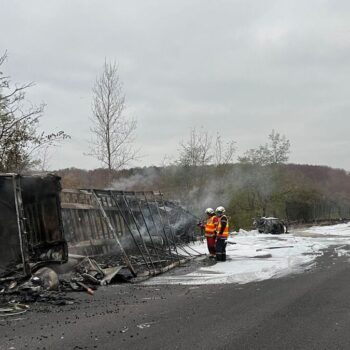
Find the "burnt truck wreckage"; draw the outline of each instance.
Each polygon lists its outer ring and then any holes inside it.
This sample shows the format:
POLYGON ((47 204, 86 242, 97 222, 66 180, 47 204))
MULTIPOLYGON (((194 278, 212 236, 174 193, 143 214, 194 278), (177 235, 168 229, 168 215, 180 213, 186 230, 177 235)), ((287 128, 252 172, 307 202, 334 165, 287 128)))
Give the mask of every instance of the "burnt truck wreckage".
MULTIPOLYGON (((74 190, 61 190, 60 177, 53 175, 42 175, 25 176, 17 174, 0 174, 0 296, 18 294, 23 295, 27 291, 38 293, 49 290, 85 290, 92 295, 96 285, 105 285, 115 281, 135 281, 162 273, 200 254, 189 244, 199 239, 201 233, 197 226, 198 219, 179 205, 165 199, 160 192, 138 192, 88 189, 74 190)), ((28 298, 18 299, 28 301, 28 298)))

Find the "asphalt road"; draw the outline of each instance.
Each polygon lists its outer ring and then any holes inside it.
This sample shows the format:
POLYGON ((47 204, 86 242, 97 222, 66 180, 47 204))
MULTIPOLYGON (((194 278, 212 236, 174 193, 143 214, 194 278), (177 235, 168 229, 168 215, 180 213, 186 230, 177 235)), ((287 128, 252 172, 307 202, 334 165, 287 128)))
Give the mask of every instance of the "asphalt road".
POLYGON ((0 349, 182 349, 350 349, 350 264, 347 257, 334 257, 330 251, 323 256, 317 259, 317 265, 309 271, 302 274, 243 285, 193 286, 163 286, 119 285, 100 288, 93 297, 77 292, 77 303, 66 306, 33 305, 30 311, 24 315, 0 320, 0 349))

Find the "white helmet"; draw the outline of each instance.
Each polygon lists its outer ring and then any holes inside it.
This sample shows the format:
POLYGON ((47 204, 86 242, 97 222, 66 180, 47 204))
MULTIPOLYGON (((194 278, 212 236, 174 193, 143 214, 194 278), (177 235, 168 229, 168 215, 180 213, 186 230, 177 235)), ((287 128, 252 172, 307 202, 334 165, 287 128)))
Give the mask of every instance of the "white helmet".
POLYGON ((225 213, 225 208, 222 206, 220 206, 216 208, 215 213, 219 215, 221 215, 225 213))
POLYGON ((215 214, 214 209, 211 208, 207 208, 205 211, 206 214, 211 215, 215 214))

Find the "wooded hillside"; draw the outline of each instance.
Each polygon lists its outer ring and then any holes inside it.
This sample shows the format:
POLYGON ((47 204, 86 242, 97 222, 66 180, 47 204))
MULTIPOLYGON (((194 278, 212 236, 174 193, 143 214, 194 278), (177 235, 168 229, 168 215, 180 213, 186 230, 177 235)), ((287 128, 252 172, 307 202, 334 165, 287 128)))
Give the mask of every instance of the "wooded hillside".
POLYGON ((323 166, 288 164, 259 165, 241 163, 237 164, 195 166, 185 166, 175 165, 164 167, 153 167, 135 168, 114 172, 112 182, 108 181, 111 172, 105 169, 85 170, 73 168, 60 170, 56 173, 62 177, 62 184, 64 188, 113 188, 123 190, 158 190, 163 192, 168 198, 179 201, 188 209, 201 217, 206 207, 225 206, 234 223, 235 229, 251 227, 253 217, 264 216, 275 216, 294 222, 310 222, 329 219, 350 218, 350 176, 346 171, 323 166))

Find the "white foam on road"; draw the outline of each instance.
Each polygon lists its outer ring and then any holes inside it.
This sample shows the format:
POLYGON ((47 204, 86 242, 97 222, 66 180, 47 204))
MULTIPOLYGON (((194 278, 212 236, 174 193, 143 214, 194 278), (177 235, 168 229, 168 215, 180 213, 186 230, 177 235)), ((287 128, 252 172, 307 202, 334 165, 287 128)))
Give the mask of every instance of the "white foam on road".
MULTIPOLYGON (((288 234, 278 235, 260 234, 256 231, 241 231, 237 234, 230 237, 227 246, 227 262, 219 262, 212 266, 202 267, 190 273, 165 274, 148 280, 145 284, 188 284, 193 285, 210 284, 237 283, 241 284, 285 276, 289 274, 302 272, 312 267, 317 256, 322 255, 322 250, 331 246, 335 246, 335 254, 339 256, 350 256, 350 252, 346 248, 350 241, 350 223, 330 226, 317 226, 306 229, 294 231, 288 234)), ((202 253, 207 253, 206 242, 194 244, 193 248, 202 253)))
POLYGON ((350 237, 350 222, 348 223, 341 224, 329 226, 315 226, 299 231, 302 232, 316 234, 327 235, 346 236, 350 237))

